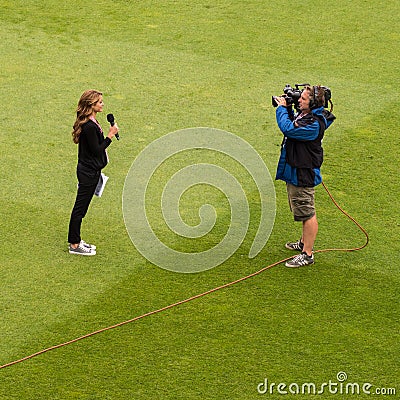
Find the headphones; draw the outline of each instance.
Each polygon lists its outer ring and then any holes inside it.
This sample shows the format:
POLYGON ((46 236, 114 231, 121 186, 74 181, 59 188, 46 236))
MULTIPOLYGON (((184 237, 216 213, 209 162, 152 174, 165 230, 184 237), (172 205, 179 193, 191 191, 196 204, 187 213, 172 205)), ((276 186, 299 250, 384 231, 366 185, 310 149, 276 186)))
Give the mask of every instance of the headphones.
POLYGON ((310 99, 309 108, 312 109, 317 108, 318 104, 318 100, 317 102, 318 96, 318 91, 319 87, 317 86, 313 86, 312 89, 312 96, 311 94, 310 99))

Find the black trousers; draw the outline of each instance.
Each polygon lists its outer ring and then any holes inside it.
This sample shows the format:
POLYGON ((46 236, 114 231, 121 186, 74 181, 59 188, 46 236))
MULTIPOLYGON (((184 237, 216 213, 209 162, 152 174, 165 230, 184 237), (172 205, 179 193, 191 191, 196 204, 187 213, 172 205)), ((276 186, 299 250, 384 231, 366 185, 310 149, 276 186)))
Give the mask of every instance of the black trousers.
POLYGON ((98 183, 101 172, 86 167, 81 164, 78 164, 77 168, 78 188, 75 203, 71 213, 68 236, 68 242, 72 244, 80 243, 81 239, 81 227, 82 221, 86 214, 98 183))

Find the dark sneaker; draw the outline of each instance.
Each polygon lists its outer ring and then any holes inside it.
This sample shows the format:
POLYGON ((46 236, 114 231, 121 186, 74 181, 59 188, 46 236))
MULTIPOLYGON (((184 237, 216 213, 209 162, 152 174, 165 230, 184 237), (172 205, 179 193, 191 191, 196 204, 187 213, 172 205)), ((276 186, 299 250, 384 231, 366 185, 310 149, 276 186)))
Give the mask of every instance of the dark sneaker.
POLYGON ((287 242, 285 245, 286 248, 288 249, 302 252, 303 250, 304 245, 301 241, 301 239, 297 240, 299 241, 293 242, 287 242))
POLYGON ((86 243, 85 241, 81 240, 81 244, 84 246, 93 250, 96 250, 96 246, 91 244, 86 243))
POLYGON ((296 256, 287 262, 286 261, 285 267, 295 268, 310 265, 314 263, 314 258, 313 253, 310 257, 304 252, 296 256))
POLYGON ((81 241, 77 248, 73 248, 70 244, 69 247, 69 252, 70 254, 74 254, 88 256, 92 256, 96 254, 96 252, 95 250, 85 246, 84 246, 81 241))

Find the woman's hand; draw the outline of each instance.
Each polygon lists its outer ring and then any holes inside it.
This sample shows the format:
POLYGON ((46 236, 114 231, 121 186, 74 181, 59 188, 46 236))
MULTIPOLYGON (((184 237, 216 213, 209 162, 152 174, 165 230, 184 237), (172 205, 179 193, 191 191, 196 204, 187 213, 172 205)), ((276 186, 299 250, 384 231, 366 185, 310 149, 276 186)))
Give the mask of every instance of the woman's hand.
POLYGON ((112 126, 110 126, 109 131, 107 137, 111 139, 118 133, 119 129, 117 124, 116 123, 112 126))

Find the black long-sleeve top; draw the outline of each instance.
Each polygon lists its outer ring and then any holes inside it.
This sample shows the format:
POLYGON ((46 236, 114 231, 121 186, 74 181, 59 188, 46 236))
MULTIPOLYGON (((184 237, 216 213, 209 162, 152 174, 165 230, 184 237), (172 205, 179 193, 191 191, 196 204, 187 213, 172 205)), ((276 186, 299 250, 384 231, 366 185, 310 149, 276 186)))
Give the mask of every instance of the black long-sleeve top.
POLYGON ((101 129, 94 121, 90 120, 82 125, 82 130, 79 139, 78 162, 91 169, 98 171, 105 167, 109 161, 106 153, 106 148, 111 144, 111 139, 107 137, 105 139, 101 129))

